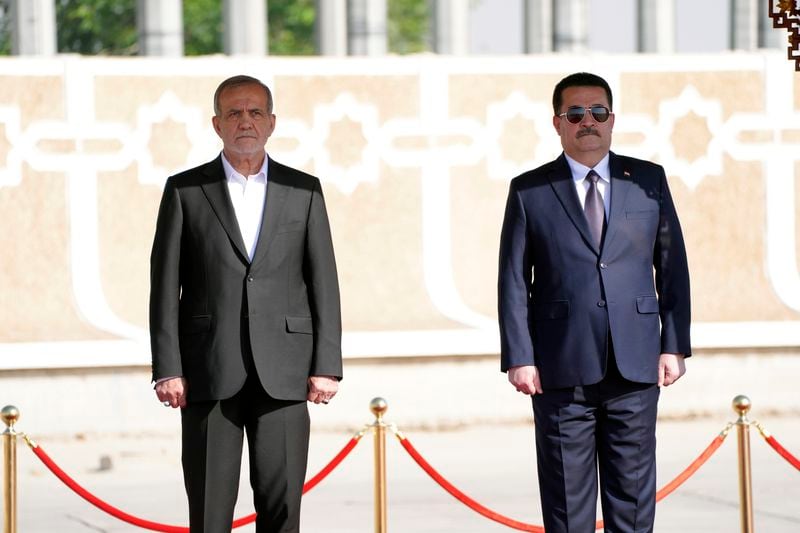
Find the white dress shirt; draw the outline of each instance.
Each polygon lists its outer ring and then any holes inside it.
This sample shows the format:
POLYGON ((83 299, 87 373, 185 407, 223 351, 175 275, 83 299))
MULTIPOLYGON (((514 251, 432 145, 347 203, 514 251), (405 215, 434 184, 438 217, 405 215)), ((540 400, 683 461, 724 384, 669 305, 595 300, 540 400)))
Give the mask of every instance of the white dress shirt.
POLYGON ((606 220, 608 220, 610 210, 611 194, 609 159, 609 154, 607 154, 592 168, 586 166, 576 161, 565 153, 565 157, 569 165, 580 203, 582 208, 584 207, 586 193, 588 190, 589 182, 586 178, 587 174, 592 170, 596 172, 600 178, 597 182, 598 189, 603 199, 606 216, 606 220))
POLYGON ((254 257, 259 236, 264 212, 267 184, 268 157, 265 153, 264 161, 258 173, 246 177, 236 171, 222 152, 221 157, 227 181, 228 188, 241 234, 250 260, 254 257))

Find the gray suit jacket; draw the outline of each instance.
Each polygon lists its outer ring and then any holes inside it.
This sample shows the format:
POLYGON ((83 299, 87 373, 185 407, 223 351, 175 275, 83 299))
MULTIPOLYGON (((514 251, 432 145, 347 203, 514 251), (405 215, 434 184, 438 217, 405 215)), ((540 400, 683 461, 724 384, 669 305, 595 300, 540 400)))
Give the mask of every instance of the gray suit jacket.
POLYGON ((245 342, 249 342, 256 372, 265 390, 276 399, 305 400, 309 375, 342 376, 340 303, 336 268, 329 224, 319 179, 269 159, 266 204, 259 238, 252 263, 248 258, 226 183, 220 156, 211 162, 168 178, 161 201, 151 257, 150 325, 153 379, 181 375, 188 380, 189 401, 224 399, 238 392, 247 377, 245 342), (250 339, 241 338, 247 330, 250 339))

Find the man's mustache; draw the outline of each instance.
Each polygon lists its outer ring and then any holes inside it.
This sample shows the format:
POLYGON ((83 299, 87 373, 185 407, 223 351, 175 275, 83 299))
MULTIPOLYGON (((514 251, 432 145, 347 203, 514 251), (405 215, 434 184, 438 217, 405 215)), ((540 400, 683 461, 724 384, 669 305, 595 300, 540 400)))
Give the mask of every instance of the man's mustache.
POLYGON ((600 135, 597 131, 597 130, 592 127, 590 127, 579 130, 577 134, 577 138, 580 138, 587 135, 591 135, 600 136, 600 135))

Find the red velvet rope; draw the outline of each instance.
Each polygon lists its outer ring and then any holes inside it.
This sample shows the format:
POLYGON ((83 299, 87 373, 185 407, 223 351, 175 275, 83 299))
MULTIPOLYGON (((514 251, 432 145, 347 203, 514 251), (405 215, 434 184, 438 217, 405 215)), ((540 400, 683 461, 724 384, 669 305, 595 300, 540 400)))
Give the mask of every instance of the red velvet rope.
MULTIPOLYGON (((398 435, 401 444, 422 469, 444 489, 457 499, 478 513, 490 519, 517 530, 538 533, 544 533, 543 526, 529 524, 517 521, 495 512, 478 503, 455 487, 435 470, 419 453, 413 446, 408 439, 403 436, 398 435)), ((723 432, 715 438, 707 448, 682 472, 656 493, 656 501, 660 501, 676 489, 697 471, 717 450, 727 436, 727 432, 723 432)), ((599 519, 596 523, 595 529, 603 529, 603 521, 599 519)))
POLYGON ((436 471, 419 453, 413 446, 407 438, 399 437, 402 445, 419 466, 445 490, 457 499, 478 513, 490 519, 517 530, 538 533, 544 533, 544 527, 524 523, 511 519, 493 511, 480 504, 462 492, 454 486, 436 471))
MULTIPOLYGON (((169 533, 188 533, 188 528, 158 523, 138 518, 122 511, 95 496, 82 487, 60 468, 39 446, 31 445, 32 449, 37 456, 57 477, 77 494, 103 511, 119 519, 141 528, 169 533)), ((401 444, 422 469, 443 488, 454 497, 478 513, 492 520, 517 530, 538 533, 544 533, 544 527, 516 521, 489 509, 463 493, 442 476, 420 455, 407 438, 398 435, 401 444)), ((705 450, 680 474, 657 492, 656 501, 660 501, 676 489, 697 471, 719 448, 727 435, 727 431, 717 436, 705 450)), ((304 484, 303 494, 307 493, 332 472, 355 447, 363 434, 359 433, 353 437, 335 457, 317 474, 304 484)), ((775 450, 795 467, 800 469, 800 462, 772 437, 764 437, 775 450)), ((234 520, 232 527, 236 528, 254 522, 256 515, 253 514, 234 520)), ((603 529, 603 520, 596 522, 596 529, 603 529)))
POLYGON ((716 452, 723 442, 728 433, 718 435, 700 455, 683 471, 676 477, 659 490, 656 495, 656 501, 659 502, 671 493, 686 481, 690 477, 716 452))
POLYGON ((793 466, 800 471, 800 460, 794 456, 787 450, 772 436, 765 436, 765 439, 770 446, 780 455, 785 459, 793 466))
MULTIPOLYGON (((656 503, 662 500, 680 486, 700 468, 717 450, 721 445, 727 435, 727 431, 716 437, 709 445, 688 467, 672 480, 659 490, 656 494, 656 503)), ((599 520, 596 525, 596 530, 603 528, 603 521, 599 520)))
MULTIPOLYGON (((189 533, 188 527, 169 525, 150 521, 133 516, 111 505, 92 494, 80 485, 58 466, 44 451, 40 446, 30 445, 33 452, 54 475, 77 494, 96 507, 110 515, 140 528, 168 533, 189 533)), ((303 487, 303 495, 309 491, 330 474, 353 449, 359 441, 363 434, 359 433, 351 438, 345 446, 321 471, 305 483, 303 487)), ((232 527, 236 528, 255 521, 256 513, 234 520, 232 527)))
POLYGON ((34 453, 57 477, 77 494, 95 506, 109 514, 119 519, 139 527, 150 530, 171 533, 188 533, 188 528, 177 526, 166 525, 141 519, 128 514, 112 506, 88 492, 67 474, 43 451, 41 447, 37 446, 32 448, 34 453))

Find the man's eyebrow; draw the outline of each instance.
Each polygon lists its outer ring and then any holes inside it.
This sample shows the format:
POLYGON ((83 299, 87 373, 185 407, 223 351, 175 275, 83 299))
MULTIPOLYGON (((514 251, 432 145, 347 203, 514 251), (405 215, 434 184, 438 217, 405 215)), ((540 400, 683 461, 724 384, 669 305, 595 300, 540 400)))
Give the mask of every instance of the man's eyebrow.
POLYGON ((267 108, 263 108, 256 106, 250 107, 234 106, 223 111, 227 114, 234 113, 241 113, 245 112, 252 113, 257 111, 260 112, 267 113, 267 108))

